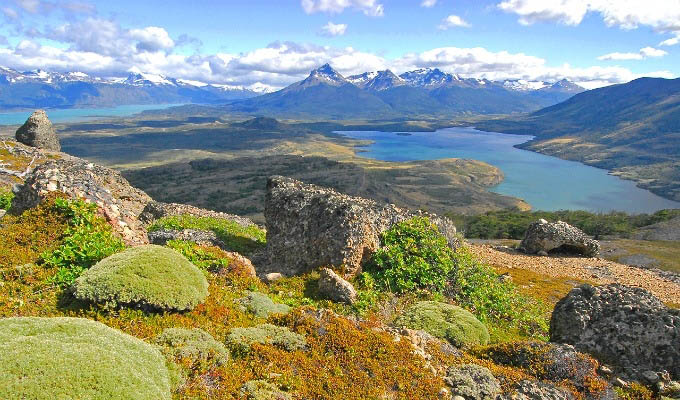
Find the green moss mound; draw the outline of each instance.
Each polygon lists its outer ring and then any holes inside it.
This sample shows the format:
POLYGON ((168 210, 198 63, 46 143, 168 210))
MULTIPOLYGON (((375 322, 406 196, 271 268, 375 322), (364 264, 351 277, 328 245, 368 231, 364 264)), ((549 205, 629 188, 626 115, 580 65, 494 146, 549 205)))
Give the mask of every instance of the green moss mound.
POLYGON ((76 280, 74 286, 74 294, 76 298, 116 308, 125 306, 154 311, 188 311, 204 301, 208 294, 208 283, 202 272, 178 252, 161 246, 147 245, 132 248, 103 259, 76 280))
POLYGON ((423 330, 439 338, 444 339, 458 347, 487 344, 489 340, 489 334, 487 328, 471 313, 459 307, 449 304, 432 301, 423 301, 413 305, 395 320, 395 325, 412 329, 423 330))
POLYGON ((227 343, 237 352, 243 354, 248 352, 252 344, 256 343, 276 346, 285 350, 290 351, 304 349, 306 345, 305 337, 292 331, 289 328, 276 326, 271 324, 262 324, 254 327, 244 328, 233 328, 227 338, 227 343))
POLYGON ((138 339, 94 321, 77 318, 48 318, 21 317, 0 319, 0 399, 123 399, 156 400, 171 399, 171 385, 164 357, 152 346, 138 339))
POLYGON ((205 365, 209 364, 222 365, 226 364, 229 358, 229 354, 224 344, 217 341, 208 333, 201 329, 167 328, 156 339, 156 344, 161 346, 165 355, 174 361, 187 360, 193 365, 205 365))
POLYGON ((248 292, 247 296, 236 301, 242 309, 251 313, 260 318, 266 318, 271 314, 286 314, 290 311, 290 307, 284 304, 276 303, 273 302, 270 297, 263 293, 257 292, 248 292))
POLYGON ((290 400, 292 399, 290 395, 279 390, 278 387, 264 380, 253 380, 245 383, 240 392, 240 395, 246 399, 251 400, 290 400))

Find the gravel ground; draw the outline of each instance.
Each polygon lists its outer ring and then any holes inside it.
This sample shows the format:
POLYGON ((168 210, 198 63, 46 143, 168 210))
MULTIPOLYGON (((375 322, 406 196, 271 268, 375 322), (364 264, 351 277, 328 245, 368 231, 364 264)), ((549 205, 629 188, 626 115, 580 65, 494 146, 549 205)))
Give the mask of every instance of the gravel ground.
POLYGON ((526 269, 541 274, 558 277, 567 277, 590 281, 600 284, 618 283, 630 286, 640 287, 650 291, 661 300, 667 303, 680 303, 680 284, 659 276, 651 271, 625 265, 599 258, 589 258, 566 256, 540 256, 524 254, 509 248, 494 247, 487 245, 471 244, 471 249, 479 258, 490 265, 498 267, 526 269))

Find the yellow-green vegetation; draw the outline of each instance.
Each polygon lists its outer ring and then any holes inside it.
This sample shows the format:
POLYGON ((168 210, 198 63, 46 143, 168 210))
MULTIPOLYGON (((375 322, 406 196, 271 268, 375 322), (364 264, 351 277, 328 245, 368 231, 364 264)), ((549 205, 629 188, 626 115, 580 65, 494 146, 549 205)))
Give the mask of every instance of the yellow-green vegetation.
MULTIPOLYGON (((521 268, 497 268, 494 269, 498 274, 510 276, 517 289, 524 294, 539 299, 545 303, 553 305, 568 294, 572 289, 582 284, 592 282, 581 280, 574 278, 568 278, 543 275, 527 269, 521 268)), ((551 307, 545 307, 546 311, 551 312, 551 307)))
POLYGON ((248 292, 247 296, 237 300, 237 303, 245 310, 260 318, 266 318, 271 314, 286 314, 291 311, 288 305, 273 302, 269 296, 263 293, 257 292, 248 292))
POLYGON ((410 307, 394 321, 394 325, 416 330, 422 329, 436 337, 447 340, 456 347, 466 347, 474 345, 486 345, 489 341, 489 334, 487 328, 471 313, 459 307, 449 304, 432 301, 423 301, 415 304, 410 307))
POLYGON ((235 353, 242 354, 249 352, 254 343, 272 345, 288 351, 303 350, 306 344, 304 336, 294 332, 287 328, 266 323, 252 327, 244 328, 233 328, 227 338, 227 342, 235 353))
POLYGON ((14 194, 11 189, 5 188, 1 189, 0 190, 0 209, 3 210, 8 210, 11 206, 12 201, 14 197, 14 194))
POLYGON ((629 387, 623 388, 618 387, 614 389, 621 400, 652 400, 656 398, 653 392, 649 389, 643 385, 633 381, 629 387))
POLYGON ((207 332, 198 328, 189 329, 181 328, 167 328, 155 339, 155 343, 161 347, 164 354, 172 361, 189 369, 204 371, 208 371, 212 365, 225 365, 229 360, 229 353, 224 344, 217 341, 207 332))
POLYGON ((106 258, 82 274, 73 284, 73 292, 76 298, 115 308, 126 306, 159 311, 167 310, 182 311, 190 310, 204 301, 208 294, 208 283, 202 271, 195 266, 179 253, 171 249, 154 245, 134 247, 106 258))
POLYGON ((614 247, 623 251, 617 251, 612 255, 605 254, 605 257, 618 262, 623 257, 636 254, 647 256, 659 261, 658 262, 658 268, 676 272, 680 272, 680 241, 658 241, 636 240, 629 240, 623 239, 613 241, 606 247, 614 247))
POLYGON ((48 400, 61 398, 86 399, 128 399, 132 396, 141 400, 169 400, 171 396, 170 380, 165 360, 158 350, 143 341, 91 320, 74 318, 30 318, 0 318, 0 399, 43 399, 48 400))
POLYGON ((225 244, 228 250, 248 255, 263 247, 266 241, 266 232, 255 225, 245 227, 233 221, 222 219, 207 217, 200 217, 189 215, 181 215, 164 217, 156 221, 149 227, 149 231, 155 231, 163 229, 181 230, 184 229, 193 229, 211 231, 225 244))

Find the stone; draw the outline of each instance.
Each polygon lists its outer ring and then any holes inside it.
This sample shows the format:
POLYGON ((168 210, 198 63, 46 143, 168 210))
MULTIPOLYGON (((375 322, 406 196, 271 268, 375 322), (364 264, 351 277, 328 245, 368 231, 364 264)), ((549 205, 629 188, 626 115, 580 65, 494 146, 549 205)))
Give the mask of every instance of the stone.
POLYGON ((320 270, 319 289, 319 293, 323 296, 335 302, 350 304, 354 304, 357 300, 357 292, 351 283, 345 280, 329 268, 323 268, 320 270))
POLYGON ((279 280, 284 278, 284 276, 280 273, 267 273, 263 278, 263 280, 267 283, 271 283, 279 280))
POLYGON ((100 211, 119 236, 129 245, 148 244, 147 232, 143 225, 138 218, 147 203, 152 200, 147 194, 140 190, 131 186, 127 180, 114 170, 90 163, 81 159, 63 154, 61 159, 50 160, 37 166, 22 185, 18 187, 9 212, 16 214, 20 213, 39 204, 52 192, 61 192, 74 199, 82 199, 87 202, 97 204, 100 211))
POLYGON ((260 275, 272 272, 279 272, 286 276, 300 275, 319 267, 333 266, 345 280, 361 272, 362 262, 368 259, 379 246, 381 233, 398 223, 416 216, 428 216, 447 239, 450 246, 457 247, 460 239, 456 233, 456 228, 450 220, 423 212, 413 212, 391 205, 381 205, 372 200, 344 195, 333 190, 305 183, 286 177, 275 176, 268 179, 265 203, 265 214, 267 233, 267 244, 261 260, 255 263, 260 275))
POLYGON ((447 374, 444 380, 450 386, 452 394, 468 399, 485 400, 494 400, 501 391, 500 383, 487 368, 473 364, 469 364, 458 367, 452 367, 448 369, 447 374))
POLYGON ((155 221, 164 217, 172 216, 189 215, 197 217, 208 217, 233 221, 244 227, 255 225, 253 221, 247 218, 235 215, 200 208, 186 204, 170 203, 166 203, 154 201, 149 201, 139 215, 139 220, 148 226, 155 221))
POLYGON ((541 219, 530 224, 524 238, 520 244, 519 248, 529 254, 547 254, 553 250, 579 254, 589 257, 593 257, 599 253, 600 247, 598 242, 589 238, 580 230, 562 221, 551 223, 543 219, 541 219))
POLYGON ((570 393, 553 385, 537 381, 525 380, 521 381, 514 387, 515 393, 508 395, 503 395, 498 397, 498 400, 574 400, 575 397, 570 393))
POLYGON ((558 302, 552 314, 550 326, 550 338, 552 342, 572 344, 578 351, 590 353, 599 360, 615 368, 616 373, 631 380, 644 381, 647 371, 658 373, 667 370, 672 379, 678 379, 680 375, 680 311, 668 307, 652 294, 644 289, 614 284, 594 287, 586 284, 574 289, 564 298, 558 302))
POLYGON ((56 132, 45 111, 43 110, 36 110, 16 132, 15 135, 17 141, 30 146, 42 149, 60 152, 61 148, 56 132))
POLYGON ((148 232, 149 244, 165 245, 168 241, 175 240, 189 241, 204 246, 216 246, 221 248, 225 247, 224 243, 218 239, 215 233, 211 231, 191 229, 176 230, 166 229, 156 231, 148 232))

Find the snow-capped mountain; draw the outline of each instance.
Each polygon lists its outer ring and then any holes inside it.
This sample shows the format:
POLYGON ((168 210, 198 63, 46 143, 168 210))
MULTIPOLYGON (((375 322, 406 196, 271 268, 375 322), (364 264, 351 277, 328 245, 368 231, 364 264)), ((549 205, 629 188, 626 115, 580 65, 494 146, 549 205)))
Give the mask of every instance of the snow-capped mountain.
POLYGON ((350 82, 346 79, 328 64, 324 64, 324 65, 310 72, 310 75, 304 80, 300 84, 300 86, 304 87, 317 85, 322 83, 327 85, 334 86, 341 86, 349 83, 350 82))
POLYGON ((502 82, 503 87, 509 90, 524 92, 526 91, 539 90, 549 86, 546 82, 538 81, 530 81, 520 79, 516 80, 507 80, 502 82))
POLYGON ((380 91, 407 84, 406 81, 389 70, 383 70, 385 71, 369 72, 348 77, 347 80, 360 88, 364 89, 380 91))
POLYGON ((407 82, 411 86, 427 88, 434 88, 457 82, 463 81, 463 78, 457 75, 446 73, 436 68, 432 69, 428 68, 426 69, 419 69, 401 74, 400 77, 407 82))

